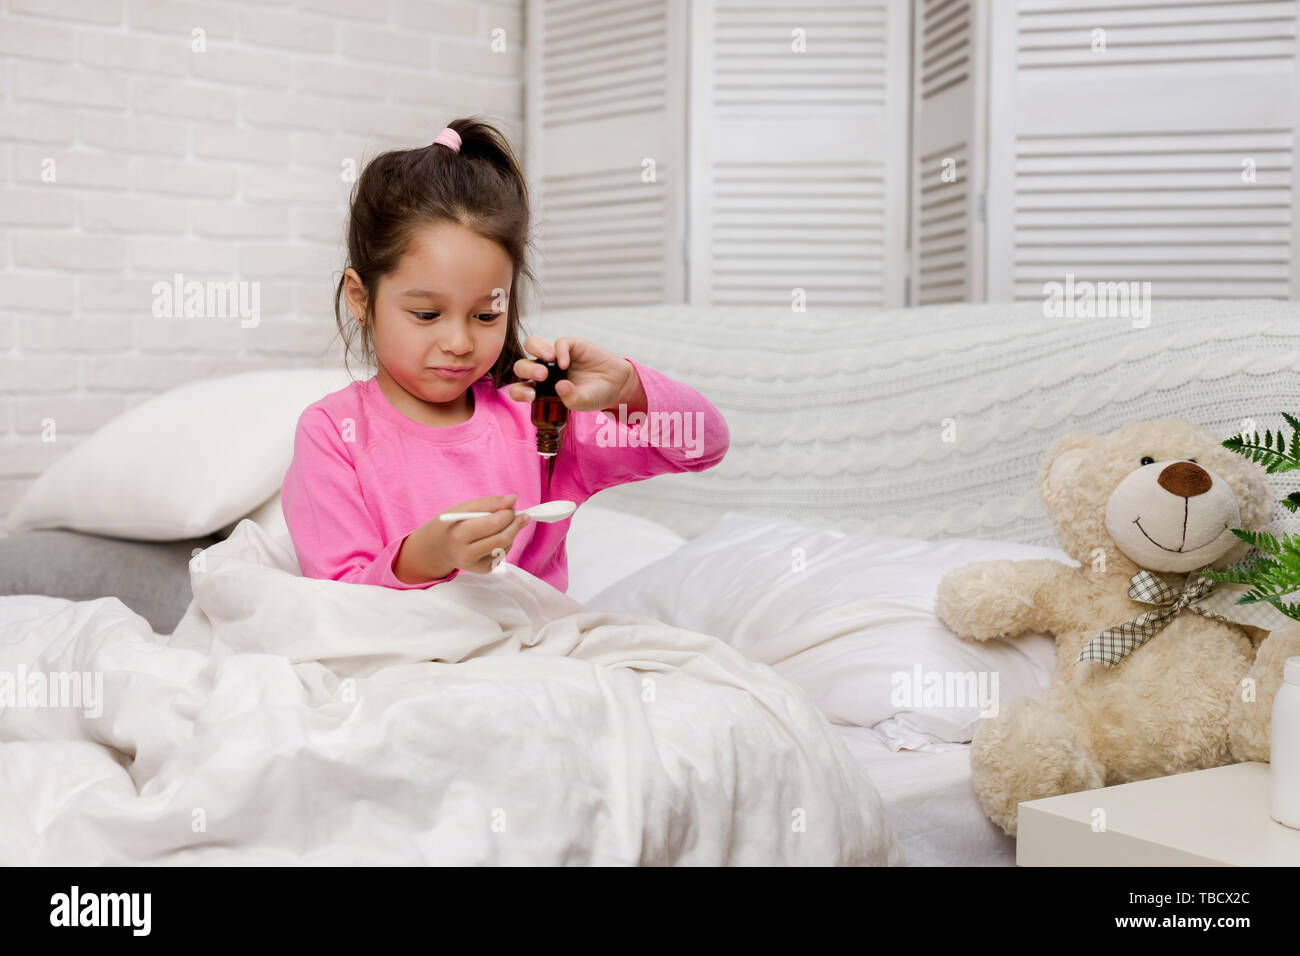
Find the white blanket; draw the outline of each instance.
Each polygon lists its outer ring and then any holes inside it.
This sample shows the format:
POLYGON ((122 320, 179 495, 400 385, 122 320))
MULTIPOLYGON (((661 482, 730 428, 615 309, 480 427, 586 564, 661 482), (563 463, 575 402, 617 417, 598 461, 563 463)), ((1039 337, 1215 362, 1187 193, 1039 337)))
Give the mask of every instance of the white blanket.
POLYGON ((404 591, 303 578, 289 544, 244 519, 228 539, 205 550, 190 566, 195 599, 170 639, 113 598, 79 602, 30 595, 0 599, 0 705, 0 864, 892 864, 904 861, 873 784, 802 690, 711 637, 630 613, 593 611, 506 562, 489 575, 464 574, 433 589, 404 591), (85 698, 71 697, 78 676, 85 698))

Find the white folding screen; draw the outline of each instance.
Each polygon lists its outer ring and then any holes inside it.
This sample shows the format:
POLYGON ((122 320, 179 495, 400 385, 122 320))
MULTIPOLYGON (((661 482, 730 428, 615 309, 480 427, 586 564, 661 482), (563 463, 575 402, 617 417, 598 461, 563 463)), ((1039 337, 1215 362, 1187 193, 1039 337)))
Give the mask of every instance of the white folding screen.
POLYGON ((526 133, 525 164, 534 206, 535 269, 540 284, 539 301, 549 307, 683 302, 684 293, 686 99, 686 0, 530 0, 527 11, 526 133))
POLYGON ((1050 281, 1150 281, 1152 297, 1300 297, 1300 108, 1296 0, 1179 3, 1165 0, 1118 4, 1110 0, 1023 0, 991 3, 988 204, 989 299, 1039 298, 1050 281))
POLYGON ((915 0, 913 7, 911 90, 912 113, 910 253, 911 271, 909 305, 981 300, 984 291, 982 194, 984 187, 985 111, 987 68, 985 61, 986 5, 975 0, 915 0))
POLYGON ((690 56, 689 299, 697 303, 770 305, 788 303, 802 292, 809 306, 898 305, 903 303, 907 204, 908 3, 897 0, 833 0, 805 6, 782 0, 697 0, 691 5, 690 56))
POLYGON ((554 306, 666 302, 784 304, 801 289, 812 306, 872 306, 1041 297, 1049 281, 1150 281, 1154 297, 1300 297, 1300 80, 1297 0, 1134 0, 834 0, 807 6, 779 0, 529 0, 526 162, 535 196, 542 300, 554 306))

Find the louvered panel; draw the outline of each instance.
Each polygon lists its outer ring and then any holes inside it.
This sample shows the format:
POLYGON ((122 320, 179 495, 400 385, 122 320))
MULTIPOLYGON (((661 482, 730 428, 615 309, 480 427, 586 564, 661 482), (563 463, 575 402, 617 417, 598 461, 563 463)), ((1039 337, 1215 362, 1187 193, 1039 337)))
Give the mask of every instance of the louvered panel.
POLYGON ((574 122, 661 112, 666 108, 664 75, 667 68, 667 12, 665 0, 610 0, 606 2, 583 1, 572 3, 549 2, 542 5, 543 37, 541 57, 541 123, 547 129, 574 122))
POLYGON ((1243 0, 1236 2, 1149 0, 1022 0, 992 7, 988 227, 990 297, 1042 299, 1046 282, 1149 282, 1152 298, 1285 298, 1300 293, 1300 185, 1296 180, 1300 86, 1297 80, 1297 3, 1293 0, 1243 0), (1105 51, 1092 50, 1095 30, 1104 31, 1105 51))
POLYGON ((807 6, 748 2, 715 2, 713 13, 713 64, 712 97, 718 111, 760 111, 773 108, 788 110, 793 108, 822 112, 835 108, 880 107, 885 103, 887 85, 884 64, 888 41, 886 0, 844 0, 807 6), (794 51, 795 30, 802 30, 806 51, 794 51))
POLYGON ((918 158, 916 188, 919 194, 918 216, 913 226, 918 247, 914 304, 923 305, 966 300, 969 294, 967 275, 970 258, 969 227, 968 149, 966 143, 957 143, 918 158))
POLYGON ((1292 130, 1277 129, 1256 131, 1181 131, 1160 135, 1023 136, 1017 143, 1014 170, 1015 205, 1014 284, 1017 298, 1042 298, 1044 282, 1063 282, 1067 271, 1078 281, 1150 281, 1152 297, 1287 297, 1293 264, 1291 231, 1294 140, 1292 130), (1242 182, 1242 157, 1256 160, 1255 183, 1242 182))
POLYGON ((794 288, 806 290, 808 307, 882 305, 882 240, 885 210, 883 169, 879 164, 853 165, 825 163, 791 164, 754 162, 716 164, 714 170, 712 242, 710 250, 713 267, 713 300, 714 304, 755 305, 789 302, 794 288))
POLYGON ((535 308, 646 304, 682 301, 686 288, 682 255, 685 221, 687 8, 684 0, 531 0, 525 7, 529 37, 525 102, 528 119, 525 160, 532 197, 532 234, 535 308))
POLYGON ((982 28, 982 11, 970 0, 919 0, 914 4, 912 85, 915 92, 913 103, 911 171, 911 287, 909 304, 916 305, 968 301, 984 295, 978 260, 982 255, 981 235, 972 211, 983 169, 972 165, 982 160, 981 110, 977 108, 974 78, 984 61, 973 40, 982 28))
POLYGON ((719 304, 791 304, 795 289, 804 289, 807 306, 873 306, 902 303, 906 164, 907 7, 890 0, 836 0, 796 6, 782 0, 700 0, 695 5, 693 77, 699 84, 692 106, 692 138, 702 148, 694 164, 691 188, 691 295, 694 300, 719 304))
POLYGON ((674 173, 669 167, 658 166, 654 183, 641 182, 631 170, 618 168, 578 174, 548 176, 542 180, 543 200, 541 204, 542 295, 549 308, 602 304, 645 304, 665 301, 668 296, 663 265, 664 248, 671 241, 666 186, 674 173))
POLYGON ((1296 0, 1256 0, 1252 2, 1138 2, 1121 4, 1106 0, 1020 0, 1015 55, 1018 68, 1031 71, 1134 69, 1145 71, 1211 74, 1239 67, 1289 69, 1296 56, 1296 0), (1094 49, 1094 31, 1103 31, 1104 49, 1094 49))
POLYGON ((969 0, 924 0, 919 11, 920 18, 917 48, 918 63, 915 71, 922 100, 927 100, 968 79, 971 67, 971 9, 969 0))

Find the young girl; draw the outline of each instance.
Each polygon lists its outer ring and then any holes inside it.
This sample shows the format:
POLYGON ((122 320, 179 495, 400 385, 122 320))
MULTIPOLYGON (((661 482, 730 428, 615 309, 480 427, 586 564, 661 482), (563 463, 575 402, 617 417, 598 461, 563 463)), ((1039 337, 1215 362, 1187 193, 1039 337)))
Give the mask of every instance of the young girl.
POLYGON ((304 410, 296 428, 294 456, 282 488, 283 511, 304 576, 406 589, 431 587, 467 571, 487 573, 503 558, 564 591, 569 583, 564 540, 570 522, 535 523, 517 512, 545 500, 566 499, 580 503, 602 489, 668 472, 702 471, 720 462, 729 446, 729 429, 717 409, 693 388, 581 338, 519 340, 517 285, 521 275, 534 278, 524 258, 530 217, 526 184, 509 145, 492 126, 465 118, 455 121, 424 148, 383 153, 367 165, 353 191, 347 237, 348 263, 336 292, 336 320, 348 351, 359 330, 365 359, 378 374, 326 396, 304 410), (524 351, 543 361, 556 360, 567 376, 555 388, 570 413, 548 491, 531 421, 532 382, 545 377, 546 368, 524 351), (649 431, 617 421, 621 405, 626 413, 674 413, 701 426, 691 448, 663 444, 664 433, 682 446, 683 428, 649 431), (447 523, 436 517, 445 512, 488 511, 491 515, 447 523), (344 297, 352 321, 345 325, 338 306, 344 297))

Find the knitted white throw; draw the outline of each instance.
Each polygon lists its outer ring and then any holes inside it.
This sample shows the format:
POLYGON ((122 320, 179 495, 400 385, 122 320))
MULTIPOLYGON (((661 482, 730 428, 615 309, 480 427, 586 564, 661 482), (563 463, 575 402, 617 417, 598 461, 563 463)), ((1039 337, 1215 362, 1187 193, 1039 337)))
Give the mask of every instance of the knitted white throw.
MULTIPOLYGON (((1106 432, 1131 421, 1167 417, 1189 418, 1225 438, 1255 424, 1259 429, 1280 427, 1279 410, 1300 412, 1300 303, 1259 300, 1155 302, 1149 326, 1140 329, 1129 318, 1047 318, 1041 302, 949 305, 879 311, 823 310, 799 314, 784 308, 661 306, 572 309, 525 317, 526 334, 585 337, 694 386, 725 414, 731 433, 731 449, 722 464, 702 474, 667 475, 601 492, 601 505, 644 514, 692 537, 729 511, 785 516, 821 528, 913 538, 976 537, 1054 546, 1054 534, 1034 488, 1034 479, 1054 439, 1071 430, 1106 432)), ((1278 497, 1300 488, 1300 474, 1271 476, 1278 497)), ((1298 518, 1280 509, 1273 530, 1300 532, 1298 518)))

